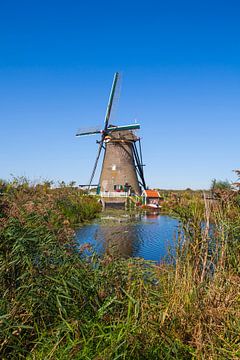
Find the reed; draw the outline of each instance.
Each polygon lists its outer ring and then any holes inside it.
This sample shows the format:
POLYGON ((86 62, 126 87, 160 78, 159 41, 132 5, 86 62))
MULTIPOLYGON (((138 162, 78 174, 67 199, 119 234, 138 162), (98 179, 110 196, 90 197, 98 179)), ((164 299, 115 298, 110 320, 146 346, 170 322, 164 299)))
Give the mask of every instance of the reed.
POLYGON ((95 253, 88 260, 80 254, 74 240, 74 226, 79 222, 97 215, 99 208, 93 199, 81 195, 69 187, 53 190, 47 186, 33 187, 26 184, 6 187, 1 197, 0 228, 0 351, 2 359, 167 359, 238 359, 240 355, 240 324, 239 295, 240 289, 239 260, 240 215, 238 201, 231 197, 225 202, 220 201, 213 206, 198 195, 184 198, 172 210, 183 221, 170 262, 158 264, 140 259, 120 259, 107 256, 99 259, 95 253))

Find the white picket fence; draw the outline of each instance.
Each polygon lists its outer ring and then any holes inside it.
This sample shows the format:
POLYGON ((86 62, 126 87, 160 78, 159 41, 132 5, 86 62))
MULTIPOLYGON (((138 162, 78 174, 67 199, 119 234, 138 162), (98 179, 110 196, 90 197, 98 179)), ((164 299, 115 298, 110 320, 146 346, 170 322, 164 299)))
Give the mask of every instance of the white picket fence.
POLYGON ((106 192, 102 191, 104 192, 100 192, 100 196, 103 197, 128 197, 129 195, 129 193, 127 192, 106 192))

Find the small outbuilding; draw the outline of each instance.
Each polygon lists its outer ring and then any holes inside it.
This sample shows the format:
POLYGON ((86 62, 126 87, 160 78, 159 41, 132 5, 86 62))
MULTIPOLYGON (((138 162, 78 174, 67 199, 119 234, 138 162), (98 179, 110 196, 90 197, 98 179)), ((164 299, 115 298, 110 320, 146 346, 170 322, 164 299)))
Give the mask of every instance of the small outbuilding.
POLYGON ((144 190, 142 193, 143 205, 149 206, 152 207, 159 207, 160 199, 160 195, 158 191, 156 190, 144 190))

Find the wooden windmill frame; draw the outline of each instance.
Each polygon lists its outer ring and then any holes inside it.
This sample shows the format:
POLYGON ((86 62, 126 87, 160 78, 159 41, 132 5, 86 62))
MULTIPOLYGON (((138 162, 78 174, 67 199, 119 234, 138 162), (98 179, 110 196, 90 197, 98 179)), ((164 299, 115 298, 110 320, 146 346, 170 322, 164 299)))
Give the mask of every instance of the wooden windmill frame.
POLYGON ((115 72, 106 113, 104 123, 103 129, 97 128, 79 129, 76 136, 100 135, 101 137, 98 142, 98 149, 96 158, 90 178, 89 182, 87 186, 89 191, 91 187, 96 171, 102 150, 104 150, 104 155, 101 173, 99 183, 99 192, 113 191, 117 185, 113 182, 125 182, 124 186, 128 186, 131 192, 140 195, 141 191, 141 188, 146 189, 146 184, 144 176, 142 154, 141 139, 135 135, 133 131, 140 129, 140 124, 135 123, 127 125, 123 125, 117 126, 109 124, 116 89, 119 79, 119 73, 115 72))

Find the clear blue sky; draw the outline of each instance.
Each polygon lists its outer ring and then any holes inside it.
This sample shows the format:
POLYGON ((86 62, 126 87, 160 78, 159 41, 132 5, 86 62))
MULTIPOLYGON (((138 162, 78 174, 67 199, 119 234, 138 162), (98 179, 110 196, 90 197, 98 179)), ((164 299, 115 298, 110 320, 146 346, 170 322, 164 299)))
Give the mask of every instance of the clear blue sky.
POLYGON ((9 179, 11 174, 18 176, 25 175, 32 179, 43 178, 84 183, 88 181, 97 150, 94 137, 74 138, 76 128, 103 123, 113 72, 120 71, 123 75, 121 94, 117 110, 114 114, 113 121, 123 124, 129 123, 136 119, 141 123, 146 178, 149 185, 164 188, 208 188, 212 178, 235 180, 231 169, 240 168, 239 147, 240 115, 240 1, 160 1, 73 1, 69 0, 47 1, 9 1, 0 3, 0 120, 1 124, 0 141, 0 178, 9 179))

